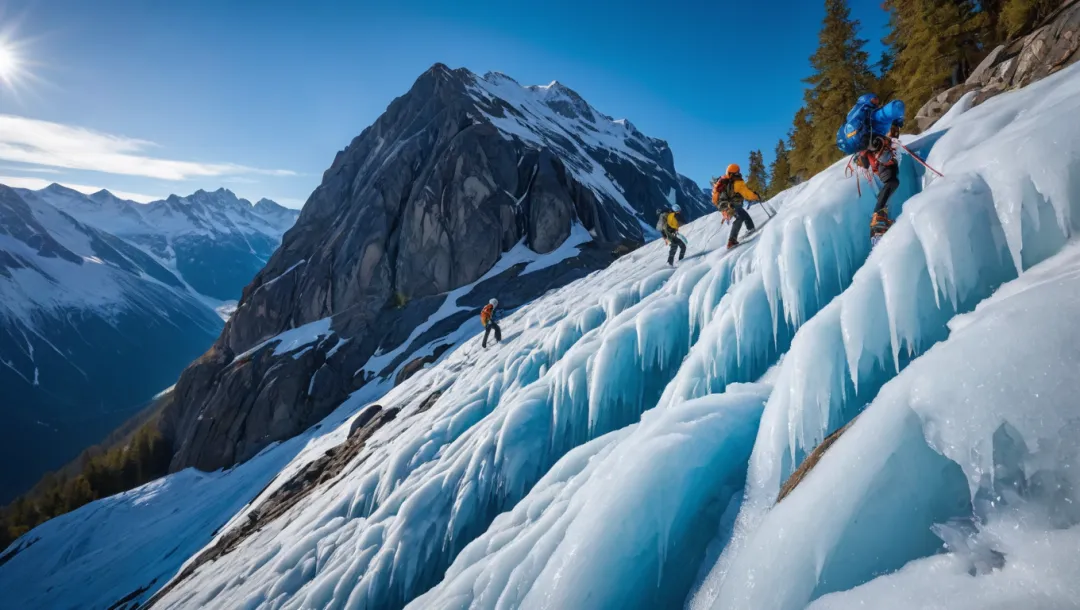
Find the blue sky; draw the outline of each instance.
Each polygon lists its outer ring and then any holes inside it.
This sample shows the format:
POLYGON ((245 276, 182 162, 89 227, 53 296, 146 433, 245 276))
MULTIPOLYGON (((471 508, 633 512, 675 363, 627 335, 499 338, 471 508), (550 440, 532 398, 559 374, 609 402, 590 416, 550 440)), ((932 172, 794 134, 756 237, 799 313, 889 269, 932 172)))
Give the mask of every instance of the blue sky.
MULTIPOLYGON (((21 70, 10 83, 0 80, 0 181, 26 187, 56 181, 88 190, 97 186, 144 199, 223 186, 253 200, 266 196, 298 208, 317 184, 336 153, 369 125, 435 61, 479 72, 500 70, 524 84, 565 83, 605 114, 630 119, 643 132, 670 142, 679 171, 702 183, 732 161, 745 164, 749 149, 761 148, 769 159, 776 140, 785 135, 799 102, 824 9, 822 0, 750 1, 576 2, 343 2, 72 0, 0 0, 0 35, 20 59, 21 70)), ((877 0, 850 0, 875 57, 887 18, 877 0)))

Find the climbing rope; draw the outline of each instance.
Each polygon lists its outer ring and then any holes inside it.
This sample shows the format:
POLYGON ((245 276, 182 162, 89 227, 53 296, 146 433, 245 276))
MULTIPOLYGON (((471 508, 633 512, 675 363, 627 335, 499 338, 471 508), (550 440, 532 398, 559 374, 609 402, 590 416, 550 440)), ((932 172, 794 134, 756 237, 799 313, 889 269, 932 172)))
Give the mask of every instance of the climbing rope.
POLYGON ((845 170, 845 177, 848 178, 855 176, 858 195, 861 197, 861 180, 859 176, 861 171, 872 191, 874 184, 874 178, 870 168, 863 168, 853 165, 855 154, 849 160, 845 170))
POLYGON ((902 149, 915 160, 926 168, 943 178, 944 176, 941 172, 932 167, 918 155, 913 152, 908 148, 898 139, 894 139, 894 142, 899 145, 901 149, 902 149))

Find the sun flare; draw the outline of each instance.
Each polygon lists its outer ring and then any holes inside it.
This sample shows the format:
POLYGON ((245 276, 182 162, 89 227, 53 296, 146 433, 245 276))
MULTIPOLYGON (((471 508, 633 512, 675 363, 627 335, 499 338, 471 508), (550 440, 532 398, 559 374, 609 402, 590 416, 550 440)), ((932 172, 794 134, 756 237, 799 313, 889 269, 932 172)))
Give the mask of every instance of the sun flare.
POLYGON ((0 78, 6 81, 10 81, 18 71, 19 65, 18 59, 12 49, 5 45, 0 44, 0 78))

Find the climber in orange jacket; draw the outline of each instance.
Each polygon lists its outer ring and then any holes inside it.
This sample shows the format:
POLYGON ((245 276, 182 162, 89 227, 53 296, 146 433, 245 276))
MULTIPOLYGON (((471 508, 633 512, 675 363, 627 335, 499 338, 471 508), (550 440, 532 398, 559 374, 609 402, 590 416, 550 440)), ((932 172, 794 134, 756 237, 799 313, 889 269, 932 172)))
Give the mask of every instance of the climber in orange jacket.
POLYGON ((482 347, 486 349, 489 336, 493 330, 495 334, 495 340, 497 343, 502 341, 501 330, 496 321, 496 309, 498 306, 498 300, 493 298, 489 302, 480 312, 481 322, 485 330, 482 342, 482 347))
POLYGON ((744 200, 758 201, 760 197, 747 187, 740 173, 740 167, 736 164, 730 164, 727 169, 727 173, 716 181, 713 187, 712 202, 721 212, 725 220, 735 219, 727 245, 729 249, 738 245, 738 235, 744 223, 748 226, 748 235, 756 229, 751 217, 744 207, 744 200))

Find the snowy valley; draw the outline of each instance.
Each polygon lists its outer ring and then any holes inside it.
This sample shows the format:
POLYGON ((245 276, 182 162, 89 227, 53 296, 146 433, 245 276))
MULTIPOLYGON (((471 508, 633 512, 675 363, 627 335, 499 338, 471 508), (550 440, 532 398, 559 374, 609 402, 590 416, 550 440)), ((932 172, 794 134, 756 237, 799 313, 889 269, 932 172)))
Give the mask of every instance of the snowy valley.
POLYGON ((235 299, 276 247, 298 212, 264 201, 254 206, 224 190, 146 204, 120 200, 105 190, 88 196, 55 184, 38 192, 0 187, 0 365, 0 415, 5 423, 0 440, 0 461, 19 467, 4 468, 0 481, 0 503, 33 485, 45 472, 59 468, 89 446, 99 442, 164 389, 172 385, 183 367, 206 350, 222 329, 222 306, 235 299))
POLYGON ((902 157, 902 187, 889 207, 899 220, 871 252, 867 232, 875 195, 845 176, 845 160, 771 200, 775 218, 753 206, 758 233, 728 252, 719 215, 707 215, 684 228, 691 251, 674 269, 667 266, 665 245, 656 239, 612 261, 607 250, 621 239, 650 239, 651 210, 669 197, 707 211, 701 191, 673 172, 667 147, 595 112, 558 87, 523 88, 497 74, 482 78, 437 66, 375 124, 339 155, 293 229, 245 294, 210 356, 187 369, 178 386, 176 473, 118 496, 99 500, 33 529, 0 555, 0 599, 11 607, 367 609, 659 608, 784 610, 858 608, 1075 608, 1080 598, 1080 409, 1080 323, 1080 121, 1080 65, 972 107, 972 93, 926 133, 902 140, 946 177, 902 157), (504 342, 481 350, 476 306, 505 291, 504 342), (448 271, 433 254, 463 238, 461 210, 478 215, 488 229, 448 271), (442 101, 429 120, 446 131, 413 132, 414 118, 442 101), (649 180, 633 187, 619 168, 649 168, 649 180), (420 153, 453 150, 477 171, 454 171, 454 156, 420 153), (444 213, 440 192, 460 206, 444 213))

